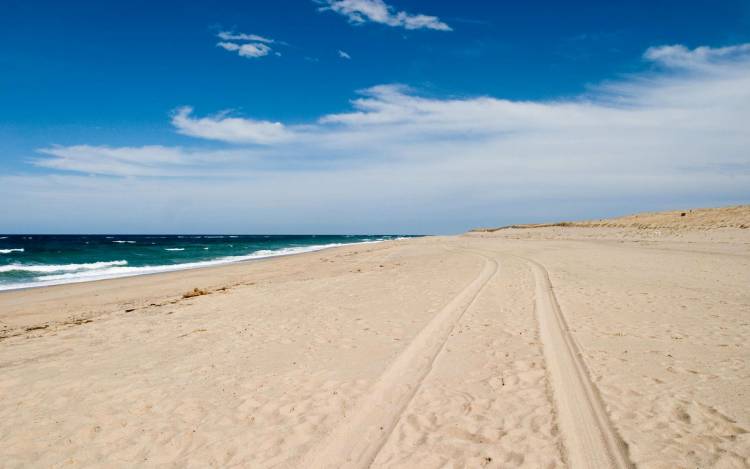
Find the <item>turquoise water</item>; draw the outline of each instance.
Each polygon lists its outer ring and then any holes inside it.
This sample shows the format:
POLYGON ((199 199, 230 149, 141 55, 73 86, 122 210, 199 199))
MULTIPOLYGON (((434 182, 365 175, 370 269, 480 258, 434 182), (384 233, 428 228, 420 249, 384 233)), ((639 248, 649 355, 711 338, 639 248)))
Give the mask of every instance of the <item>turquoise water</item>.
POLYGON ((403 237, 398 235, 0 235, 0 290, 4 290, 152 273, 213 265, 312 251, 346 244, 383 241, 403 237))

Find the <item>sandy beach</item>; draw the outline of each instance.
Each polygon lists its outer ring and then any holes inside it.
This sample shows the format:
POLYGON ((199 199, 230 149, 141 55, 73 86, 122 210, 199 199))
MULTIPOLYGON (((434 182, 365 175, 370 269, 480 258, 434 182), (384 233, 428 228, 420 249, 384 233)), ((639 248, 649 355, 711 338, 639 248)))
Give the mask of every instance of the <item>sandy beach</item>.
POLYGON ((741 468, 750 467, 750 206, 721 209, 667 212, 614 219, 485 230, 449 237, 428 237, 335 248, 323 251, 209 268, 0 293, 0 467, 372 467, 431 468, 518 467, 541 468, 741 468))

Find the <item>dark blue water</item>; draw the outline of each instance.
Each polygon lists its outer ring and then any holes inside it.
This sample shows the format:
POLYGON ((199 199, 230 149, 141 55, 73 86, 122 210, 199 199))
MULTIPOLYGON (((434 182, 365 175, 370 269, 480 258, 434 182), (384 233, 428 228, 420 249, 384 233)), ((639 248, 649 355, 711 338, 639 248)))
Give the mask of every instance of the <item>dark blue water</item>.
POLYGON ((380 241, 399 238, 399 235, 46 235, 0 235, 0 290, 119 277, 197 267, 311 251, 345 244, 380 241))

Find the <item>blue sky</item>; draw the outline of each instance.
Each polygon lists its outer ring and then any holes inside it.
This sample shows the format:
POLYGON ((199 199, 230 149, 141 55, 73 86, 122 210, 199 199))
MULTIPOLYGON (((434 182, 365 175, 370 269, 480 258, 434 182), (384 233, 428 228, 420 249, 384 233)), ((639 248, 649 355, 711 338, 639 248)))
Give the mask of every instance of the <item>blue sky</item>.
POLYGON ((750 106, 745 88, 750 52, 750 2, 527 2, 368 0, 201 2, 42 2, 9 0, 0 5, 0 198, 0 232, 458 232, 474 226, 578 217, 599 217, 628 211, 748 202, 748 141, 738 121, 750 106))

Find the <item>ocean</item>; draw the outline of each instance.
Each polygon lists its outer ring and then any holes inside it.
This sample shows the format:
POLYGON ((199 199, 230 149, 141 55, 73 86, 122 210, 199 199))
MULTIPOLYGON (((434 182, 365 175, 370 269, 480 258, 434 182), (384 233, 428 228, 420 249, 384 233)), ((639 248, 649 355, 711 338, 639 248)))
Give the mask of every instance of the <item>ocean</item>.
POLYGON ((0 235, 0 290, 6 290, 120 277, 185 269, 313 251, 347 244, 376 242, 407 237, 399 235, 0 235))

